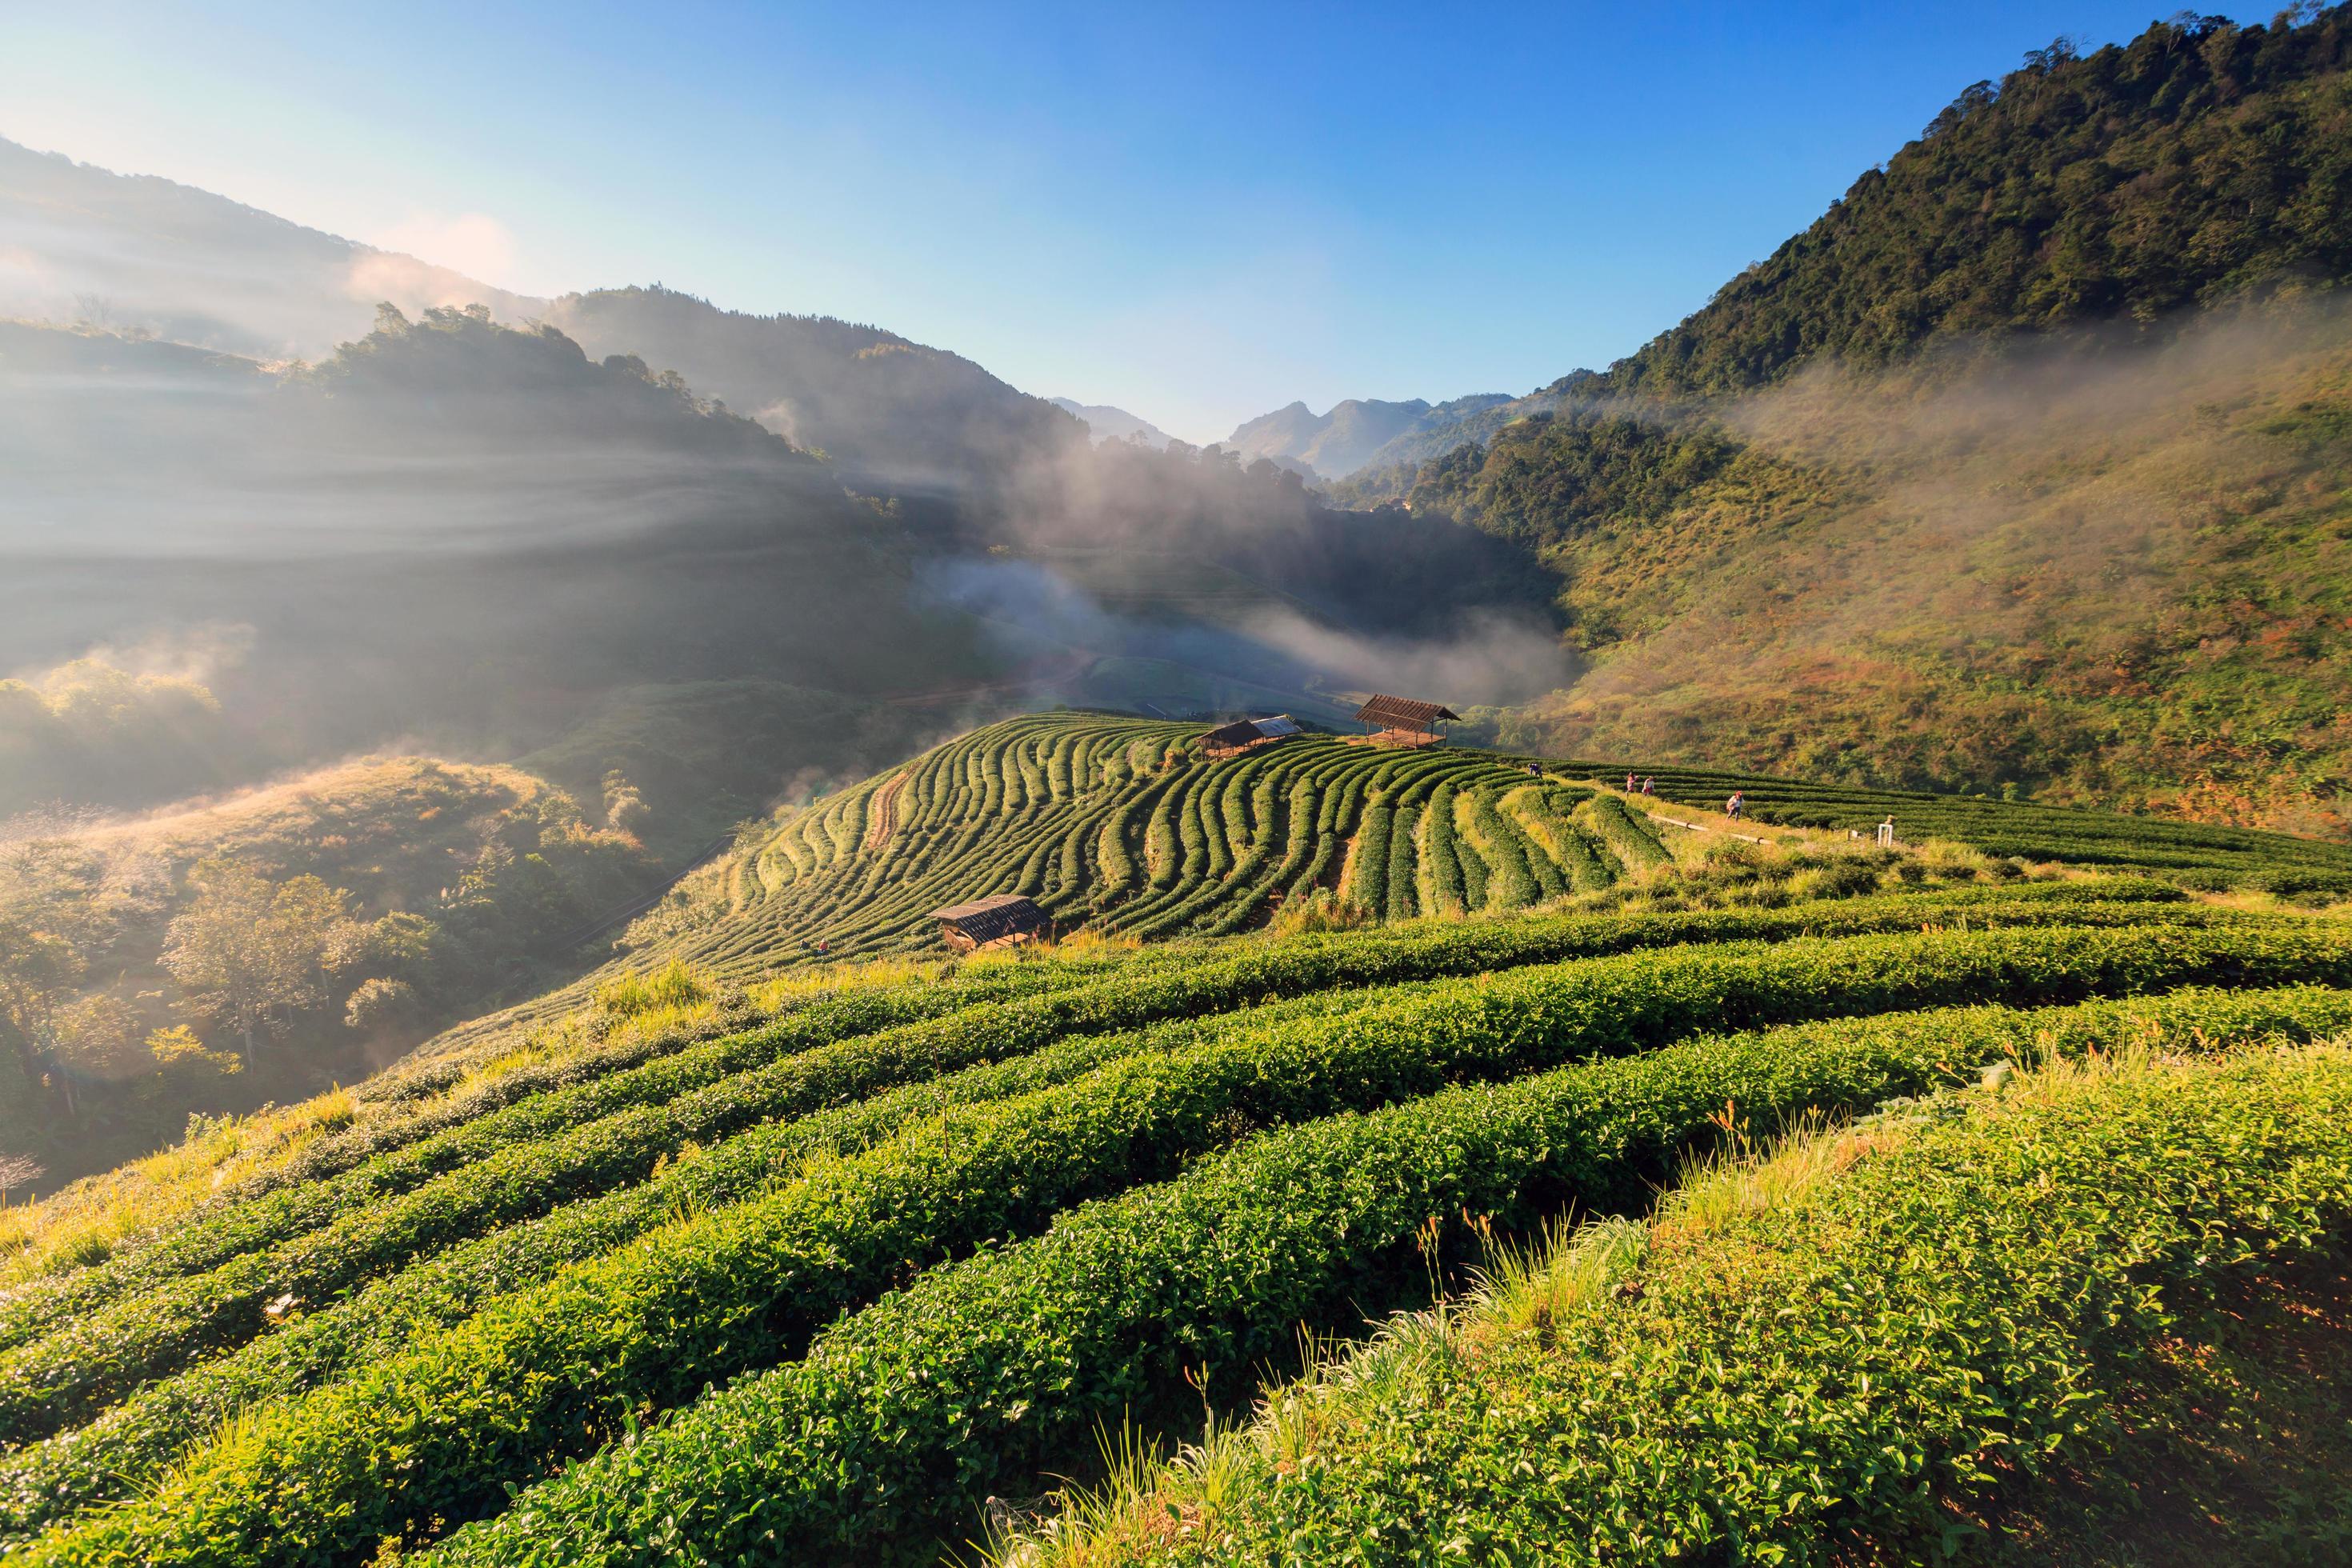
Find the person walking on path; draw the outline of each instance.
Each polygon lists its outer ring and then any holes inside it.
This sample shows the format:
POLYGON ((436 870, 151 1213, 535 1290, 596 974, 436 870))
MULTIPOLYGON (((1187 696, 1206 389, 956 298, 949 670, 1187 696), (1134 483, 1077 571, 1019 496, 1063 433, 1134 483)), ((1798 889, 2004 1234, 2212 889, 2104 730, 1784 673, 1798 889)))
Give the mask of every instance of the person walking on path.
POLYGON ((1654 776, 1647 776, 1642 781, 1641 793, 1644 797, 1655 797, 1654 776))
POLYGON ((1727 800, 1726 809, 1727 817, 1735 821, 1741 819, 1744 806, 1744 791, 1735 791, 1727 800))
POLYGON ((1625 792, 1630 794, 1634 792, 1636 781, 1633 773, 1629 771, 1625 780, 1625 792))

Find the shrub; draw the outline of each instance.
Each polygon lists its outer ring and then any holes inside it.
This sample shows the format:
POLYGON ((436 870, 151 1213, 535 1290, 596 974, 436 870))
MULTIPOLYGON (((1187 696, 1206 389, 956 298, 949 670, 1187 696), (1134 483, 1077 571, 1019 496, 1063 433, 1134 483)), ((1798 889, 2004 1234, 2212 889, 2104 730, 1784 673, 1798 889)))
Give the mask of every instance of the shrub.
MULTIPOLYGON (((784 1542, 798 1561, 873 1557, 968 1527, 982 1496, 1028 1490, 1039 1471, 1076 1459, 1089 1425, 1124 1409, 1169 1415, 1169 1393, 1191 1382, 1219 1396, 1244 1384, 1261 1358, 1279 1354, 1295 1328, 1393 1290, 1457 1214, 1509 1222, 1574 1201, 1599 1209, 1632 1205, 1730 1100, 1764 1125, 1807 1107, 1865 1107, 1889 1091, 1936 1081, 1945 1041, 1870 1040, 1704 1042, 1494 1089, 1458 1089, 1368 1117, 1335 1119, 1263 1137, 1170 1184, 1077 1211, 1044 1237, 940 1271, 836 1327, 801 1362, 731 1386, 671 1422, 520 1496, 500 1518, 459 1532, 431 1562, 613 1564, 671 1556, 720 1562, 771 1554, 784 1542)), ((2309 1115, 2272 1139, 2344 1150, 2344 1128, 2309 1115)), ((1712 1457, 1718 1445, 1686 1441, 1680 1418, 1657 1422, 1651 1441, 1712 1457)), ((1614 1406, 1612 1397, 1544 1404, 1547 1413, 1614 1406)), ((2196 1172, 2197 1161, 2158 1160, 2163 1171, 2196 1172)), ((1908 1475, 1887 1477, 1897 1499, 1908 1475)))
POLYGON ((2352 1058, 2339 1048, 2271 1054, 2205 1068, 2147 1066, 2029 1082, 1998 1101, 1969 1095, 1937 1121, 1905 1121, 1800 1141, 1760 1165, 1712 1172, 1670 1197, 1650 1237, 1590 1231, 1556 1267, 1589 1260, 1607 1272, 1540 1326, 1513 1326, 1492 1292, 1444 1318, 1400 1321, 1370 1352, 1273 1399, 1258 1428, 1178 1475, 1135 1474, 1109 1528, 1036 1542, 1028 1564, 1335 1560, 1371 1539, 1401 1560, 1508 1542, 1512 1553, 1559 1564, 1941 1560, 1996 1495, 2097 1460, 2156 1339, 2195 1334, 2224 1282, 2323 1253, 2352 1213, 2352 1058))
MULTIPOLYGON (((673 1403, 704 1381, 789 1348, 793 1334, 899 1266, 1037 1224, 1070 1198, 1118 1186, 1213 1140, 1235 1110, 1248 1122, 1301 1118, 1594 1052, 1621 1051, 1716 1021, 1778 1018, 2001 994, 2040 999, 2219 972, 2247 978, 2317 970, 2352 979, 2352 943, 2304 934, 2052 931, 1920 935, 1618 958, 1502 980, 1446 982, 1386 1005, 1206 1046, 1160 1063, 1140 1062, 989 1113, 982 1123, 910 1129, 896 1145, 838 1170, 818 1172, 767 1202, 699 1219, 491 1311, 306 1403, 275 1411, 159 1495, 156 1508, 205 1520, 207 1531, 268 1530, 328 1550, 373 1531, 478 1512, 524 1467, 597 1439, 626 1410, 673 1403), (301 1478, 292 1496, 269 1477, 301 1478)), ((1484 1100, 1410 1135, 1434 1139, 1429 1160, 1486 1146, 1484 1100)), ((1381 1157, 1360 1171, 1345 1202, 1423 1202, 1419 1178, 1393 1186, 1381 1157)), ((1342 1283, 1387 1268, 1379 1227, 1325 1214, 1364 1256, 1338 1275, 1342 1283)), ((1620 1201, 1615 1182, 1647 1180, 1649 1163, 1578 1183, 1589 1201, 1620 1201)), ((1313 1221, 1312 1188, 1267 1178, 1268 1200, 1313 1221)), ((1529 1130, 1502 1117, 1509 1169, 1528 1179, 1529 1130)), ((177 1560, 143 1504, 135 1539, 160 1562, 177 1560)), ((1707 1077, 1690 1127, 1722 1104, 1722 1080, 1707 1077)), ((1476 1211, 1508 1194, 1475 1185, 1460 1196, 1476 1211)), ((1570 1126, 1547 1122, 1552 1148, 1577 1142, 1570 1126)), ((1611 1079, 1625 1107, 1656 1102, 1611 1079)), ((1277 1292, 1265 1310, 1289 1312, 1299 1298, 1277 1292)), ((1948 1035, 1925 1048, 1946 1060, 1948 1035)))

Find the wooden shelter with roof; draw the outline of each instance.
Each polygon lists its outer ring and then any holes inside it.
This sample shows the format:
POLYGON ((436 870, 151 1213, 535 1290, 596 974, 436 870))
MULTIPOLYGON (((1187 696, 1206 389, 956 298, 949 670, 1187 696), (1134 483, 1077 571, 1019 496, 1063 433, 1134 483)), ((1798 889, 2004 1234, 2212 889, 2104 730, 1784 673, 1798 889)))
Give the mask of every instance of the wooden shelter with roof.
POLYGON ((1048 929, 1047 916, 1027 897, 1015 894, 999 894, 930 911, 929 917, 940 922, 942 939, 957 952, 999 950, 1039 939, 1048 929))
POLYGON ((1197 736, 1207 757, 1216 759, 1231 757, 1286 741, 1304 733, 1300 725, 1287 714, 1264 718, 1239 720, 1197 736))
POLYGON ((1441 744, 1444 738, 1435 726, 1443 721, 1460 721, 1461 716, 1441 704, 1384 694, 1373 694, 1358 712, 1357 719, 1375 728, 1367 740, 1376 747, 1412 748, 1441 744))

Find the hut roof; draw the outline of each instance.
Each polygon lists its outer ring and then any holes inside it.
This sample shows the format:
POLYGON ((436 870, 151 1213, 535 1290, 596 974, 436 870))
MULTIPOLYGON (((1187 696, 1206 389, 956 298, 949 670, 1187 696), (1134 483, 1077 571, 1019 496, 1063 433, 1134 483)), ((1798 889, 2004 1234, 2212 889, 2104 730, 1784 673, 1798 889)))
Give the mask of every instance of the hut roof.
POLYGON ((1231 722, 1202 734, 1197 738, 1203 743, 1212 746, 1238 746, 1247 744, 1261 738, 1255 725, 1246 719, 1231 722))
POLYGON ((1231 747, 1244 746, 1263 740, 1286 738, 1302 733, 1301 727, 1286 714, 1264 718, 1239 720, 1202 734, 1198 739, 1207 745, 1231 747))
POLYGON ((929 917, 952 925, 977 942, 984 943, 1003 936, 1036 929, 1045 924, 1045 916, 1029 898, 1015 894, 998 894, 931 911, 929 917))
POLYGON ((1373 694, 1356 715, 1360 721, 1391 727, 1418 728, 1437 721, 1459 721, 1461 716, 1441 704, 1382 694, 1373 694))

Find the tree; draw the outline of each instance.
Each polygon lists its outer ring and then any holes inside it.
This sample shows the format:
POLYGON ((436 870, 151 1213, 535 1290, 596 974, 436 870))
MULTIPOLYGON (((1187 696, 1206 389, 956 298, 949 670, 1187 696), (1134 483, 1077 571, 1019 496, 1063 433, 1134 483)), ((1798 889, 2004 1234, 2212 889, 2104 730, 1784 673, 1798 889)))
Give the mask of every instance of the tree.
POLYGON ((615 768, 607 772, 604 779, 604 795, 607 826, 614 831, 633 834, 650 814, 637 788, 629 782, 620 769, 615 768))
POLYGON ((375 976, 363 982, 351 993, 345 1003, 345 1022, 348 1027, 369 1035, 398 1028, 415 1020, 419 1009, 415 989, 404 981, 375 976))
MULTIPOLYGON (((63 937, 9 913, 0 913, 0 1020, 23 1068, 26 1082, 37 1085, 58 1078, 58 1014, 71 997, 86 966, 79 952, 63 937)), ((66 1090, 69 1109, 73 1100, 69 1086, 66 1090)))
POLYGON ((120 1079, 135 1065, 141 1019, 136 1009, 115 994, 101 990, 80 996, 57 1009, 54 1032, 57 1052, 69 1081, 78 1077, 120 1079))
POLYGON ((349 936, 348 895, 312 876, 301 876, 275 886, 248 867, 220 858, 199 862, 189 875, 197 897, 170 925, 161 961, 185 989, 184 1004, 193 1013, 236 1032, 245 1044, 247 1061, 253 1061, 257 1029, 281 1030, 295 1014, 320 1005, 326 1000, 323 984, 329 954, 349 936))
POLYGON ((212 1052, 191 1028, 182 1024, 152 1030, 145 1040, 146 1050, 159 1067, 168 1070, 184 1066, 204 1066, 226 1077, 242 1070, 243 1061, 233 1053, 212 1052))
POLYGON ((11 846, 0 862, 0 1034, 5 1034, 29 1084, 52 1084, 63 1092, 69 1113, 77 1110, 70 1075, 64 1069, 66 1016, 89 969, 90 955, 103 947, 112 932, 93 866, 61 841, 32 841, 11 846))
POLYGON ((0 1199, 4 1199, 11 1188, 25 1186, 37 1180, 46 1173, 46 1167, 32 1156, 17 1155, 0 1155, 0 1199))

